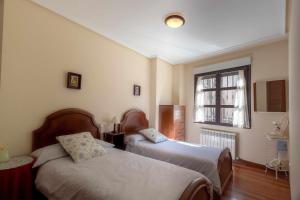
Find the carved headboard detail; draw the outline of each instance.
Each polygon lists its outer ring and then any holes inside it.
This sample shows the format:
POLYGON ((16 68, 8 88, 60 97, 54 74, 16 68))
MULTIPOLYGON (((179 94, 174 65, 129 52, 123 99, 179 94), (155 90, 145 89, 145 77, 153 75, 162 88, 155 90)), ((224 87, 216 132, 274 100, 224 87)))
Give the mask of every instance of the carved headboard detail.
POLYGON ((149 124, 145 114, 143 111, 136 109, 131 109, 127 111, 123 114, 123 116, 121 122, 122 131, 126 134, 132 134, 137 132, 138 131, 149 127, 149 124))
POLYGON ((77 133, 82 132, 89 132, 96 138, 100 138, 100 129, 97 125, 92 114, 84 110, 76 108, 70 108, 66 109, 60 110, 49 115, 46 119, 41 127, 33 131, 33 138, 32 149, 35 150, 38 148, 44 147, 53 144, 58 143, 56 139, 57 136, 77 133))

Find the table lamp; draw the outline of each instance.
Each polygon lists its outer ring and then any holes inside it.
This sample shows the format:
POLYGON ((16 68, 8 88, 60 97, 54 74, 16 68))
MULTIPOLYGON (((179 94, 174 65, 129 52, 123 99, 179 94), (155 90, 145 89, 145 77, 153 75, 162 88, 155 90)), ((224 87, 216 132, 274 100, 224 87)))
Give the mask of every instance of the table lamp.
POLYGON ((10 157, 9 156, 8 150, 1 146, 0 147, 0 162, 5 162, 9 161, 10 157))
POLYGON ((115 115, 112 119, 112 122, 114 125, 113 133, 116 133, 118 130, 118 122, 119 122, 117 117, 115 115))

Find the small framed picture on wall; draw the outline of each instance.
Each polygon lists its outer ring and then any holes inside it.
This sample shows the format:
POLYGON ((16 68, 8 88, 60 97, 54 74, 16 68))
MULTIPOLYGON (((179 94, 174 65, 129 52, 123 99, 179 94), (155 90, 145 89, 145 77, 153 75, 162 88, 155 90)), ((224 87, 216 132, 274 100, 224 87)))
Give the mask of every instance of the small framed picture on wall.
POLYGON ((133 90, 133 95, 136 96, 140 96, 141 94, 141 86, 137 85, 134 85, 133 90))
POLYGON ((68 72, 67 77, 67 88, 74 89, 81 89, 81 74, 71 73, 73 72, 68 72))

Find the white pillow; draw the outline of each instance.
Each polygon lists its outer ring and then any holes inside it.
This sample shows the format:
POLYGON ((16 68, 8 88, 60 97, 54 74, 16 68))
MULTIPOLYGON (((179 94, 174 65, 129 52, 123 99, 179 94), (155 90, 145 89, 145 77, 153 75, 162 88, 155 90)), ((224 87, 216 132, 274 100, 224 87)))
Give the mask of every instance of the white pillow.
POLYGON ((96 143, 101 145, 102 147, 107 148, 112 148, 116 145, 103 141, 104 140, 95 139, 96 143))
POLYGON ((36 158, 36 160, 32 168, 38 167, 51 160, 57 159, 59 158, 68 156, 68 154, 63 148, 60 144, 53 144, 55 145, 51 145, 41 148, 40 148, 31 153, 31 156, 36 158))
POLYGON ((162 134, 155 129, 153 128, 147 128, 149 129, 144 129, 140 131, 138 131, 146 137, 146 138, 155 143, 157 143, 162 142, 167 140, 167 137, 162 134))
POLYGON ((83 133, 72 134, 70 135, 58 136, 57 139, 63 147, 69 154, 75 162, 79 162, 81 161, 90 159, 99 156, 103 155, 107 152, 106 151, 101 145, 97 144, 91 133, 87 132, 83 132, 83 133))
POLYGON ((126 143, 124 144, 135 144, 139 141, 146 140, 146 138, 142 135, 138 133, 137 134, 133 134, 125 136, 124 142, 126 143))

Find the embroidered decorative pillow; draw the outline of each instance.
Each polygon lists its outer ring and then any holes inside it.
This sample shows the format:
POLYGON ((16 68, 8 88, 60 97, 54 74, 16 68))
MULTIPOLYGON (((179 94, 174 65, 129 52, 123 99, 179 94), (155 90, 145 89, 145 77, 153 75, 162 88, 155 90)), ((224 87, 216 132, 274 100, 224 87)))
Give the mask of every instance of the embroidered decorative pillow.
POLYGON ((84 133, 73 134, 69 135, 59 136, 56 138, 76 163, 81 161, 90 159, 99 156, 103 155, 107 152, 106 151, 99 143, 98 145, 92 135, 88 132, 82 132, 84 133))
POLYGON ((148 139, 153 142, 156 143, 162 142, 167 140, 167 137, 162 134, 155 129, 153 128, 147 128, 149 129, 144 129, 140 131, 138 131, 148 139))

